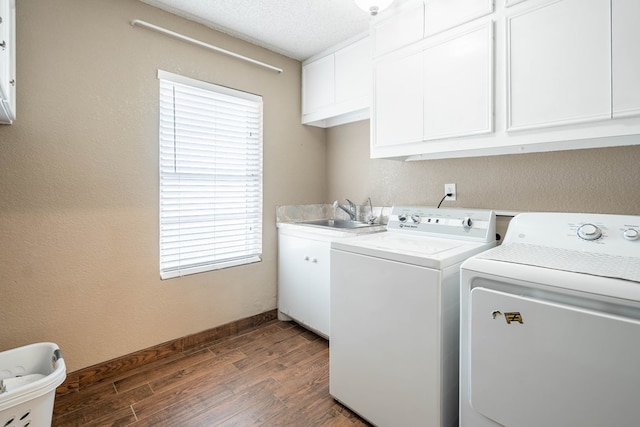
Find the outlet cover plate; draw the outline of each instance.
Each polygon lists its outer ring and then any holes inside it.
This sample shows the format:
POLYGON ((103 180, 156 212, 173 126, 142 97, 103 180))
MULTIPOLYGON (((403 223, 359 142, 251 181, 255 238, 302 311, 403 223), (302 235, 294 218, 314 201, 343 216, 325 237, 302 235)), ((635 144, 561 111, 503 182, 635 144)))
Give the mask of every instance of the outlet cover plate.
POLYGON ((452 193, 452 196, 448 196, 444 199, 446 200, 450 200, 455 201, 457 197, 456 187, 456 183, 451 183, 449 184, 445 184, 445 195, 451 193, 452 193))

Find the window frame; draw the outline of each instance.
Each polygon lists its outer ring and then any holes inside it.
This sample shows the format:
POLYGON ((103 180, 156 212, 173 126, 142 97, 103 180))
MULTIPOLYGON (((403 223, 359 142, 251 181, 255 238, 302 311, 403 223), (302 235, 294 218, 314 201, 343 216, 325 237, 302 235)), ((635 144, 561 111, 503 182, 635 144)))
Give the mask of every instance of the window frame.
MULTIPOLYGON (((159 137, 159 255, 161 280, 258 262, 262 260, 263 196, 263 102, 261 96, 163 71, 158 69, 159 91, 159 137), (206 147, 205 155, 197 156, 186 154, 193 145, 192 137, 186 135, 196 118, 208 128, 217 129, 224 125, 232 127, 234 137, 216 136, 217 130, 202 131, 202 126, 198 127, 197 147, 206 147), (186 224, 193 225, 192 229, 198 228, 212 249, 212 255, 194 256, 194 259, 210 259, 202 262, 188 262, 186 253, 205 252, 196 250, 196 242, 190 246, 188 242, 194 239, 182 227, 186 224), (222 109, 217 102, 242 109, 246 107, 246 123, 234 120, 230 126, 228 118, 219 118, 217 111, 222 109), (183 206, 193 206, 195 199, 197 204, 207 200, 207 220, 195 220, 196 214, 183 213, 183 206), (204 186, 207 195, 191 196, 194 184, 185 184, 190 181, 207 181, 204 186), (228 243, 237 250, 236 256, 226 257, 218 254, 224 252, 223 235, 225 239, 240 243, 228 243), (181 101, 189 103, 191 95, 185 92, 193 92, 198 101, 198 106, 192 109, 181 101), (236 167, 231 178, 227 171, 226 179, 216 179, 225 174, 218 171, 230 169, 232 164, 236 167), (215 209, 223 202, 227 206, 239 206, 224 210, 224 215, 215 209), (167 161, 170 157, 176 171, 167 171, 167 161), (203 122, 201 112, 214 115, 203 122), (166 132, 168 123, 173 125, 172 133, 166 132), (172 94, 167 96, 167 85, 171 85, 172 94), (246 130, 248 135, 238 138, 239 133, 246 130), (217 105, 213 107, 200 101, 204 100, 217 105), (185 193, 189 193, 189 203, 182 201, 187 199, 185 193), (233 194, 233 204, 227 194, 233 194), (215 190, 219 185, 225 190, 215 190), (241 152, 246 149, 243 159, 241 152)), ((233 119, 244 118, 232 112, 233 119)), ((198 213, 206 212, 199 204, 198 213)), ((184 207, 184 212, 195 210, 184 207)))

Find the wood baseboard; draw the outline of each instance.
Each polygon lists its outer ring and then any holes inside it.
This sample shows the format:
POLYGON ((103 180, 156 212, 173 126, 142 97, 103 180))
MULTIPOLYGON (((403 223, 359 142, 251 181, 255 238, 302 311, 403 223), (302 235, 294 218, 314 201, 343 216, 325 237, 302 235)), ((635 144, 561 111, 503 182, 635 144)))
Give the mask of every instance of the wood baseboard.
POLYGON ((277 308, 263 313, 180 338, 151 347, 67 374, 65 381, 55 390, 58 395, 72 392, 76 392, 83 388, 113 377, 168 356, 176 352, 183 352, 212 342, 216 340, 238 334, 277 319, 277 308))

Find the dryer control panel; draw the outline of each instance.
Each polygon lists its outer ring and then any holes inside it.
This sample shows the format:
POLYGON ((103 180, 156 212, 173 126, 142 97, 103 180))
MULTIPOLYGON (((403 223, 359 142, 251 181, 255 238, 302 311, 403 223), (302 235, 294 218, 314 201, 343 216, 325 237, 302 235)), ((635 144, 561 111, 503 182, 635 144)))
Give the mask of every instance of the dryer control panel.
POLYGON ((525 213, 516 216, 511 222, 503 244, 510 243, 521 243, 604 254, 624 256, 640 257, 640 216, 632 216, 601 214, 567 213, 525 213))

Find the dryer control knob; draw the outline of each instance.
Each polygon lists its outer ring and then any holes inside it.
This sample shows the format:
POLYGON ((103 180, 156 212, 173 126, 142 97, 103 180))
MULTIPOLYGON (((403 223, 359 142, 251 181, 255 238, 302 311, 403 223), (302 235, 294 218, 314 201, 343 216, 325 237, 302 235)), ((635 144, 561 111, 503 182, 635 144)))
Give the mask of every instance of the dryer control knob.
POLYGON ((633 241, 639 239, 640 237, 640 233, 638 230, 634 229, 628 229, 623 232, 623 237, 627 240, 633 241))
POLYGON ((462 221, 462 225, 465 230, 470 230, 472 226, 472 221, 470 217, 464 217, 464 219, 462 221))
POLYGON ((577 236, 585 240, 596 240, 602 237, 602 232, 600 228, 595 225, 591 224, 583 224, 578 228, 577 232, 577 236))
POLYGON ((421 219, 419 215, 411 215, 411 218, 414 223, 419 224, 421 221, 421 219))
POLYGON ((399 213, 398 218, 399 221, 404 223, 407 219, 407 215, 405 214, 400 214, 399 213))

